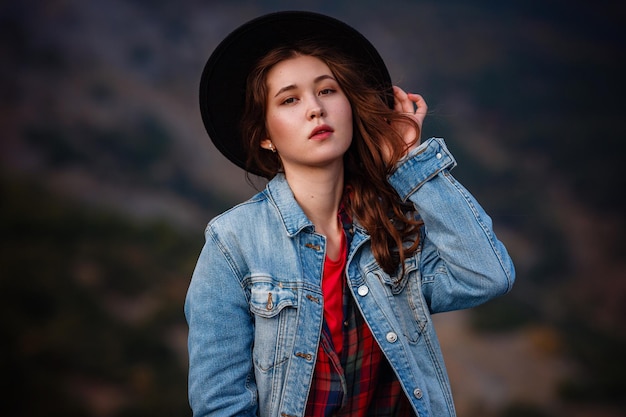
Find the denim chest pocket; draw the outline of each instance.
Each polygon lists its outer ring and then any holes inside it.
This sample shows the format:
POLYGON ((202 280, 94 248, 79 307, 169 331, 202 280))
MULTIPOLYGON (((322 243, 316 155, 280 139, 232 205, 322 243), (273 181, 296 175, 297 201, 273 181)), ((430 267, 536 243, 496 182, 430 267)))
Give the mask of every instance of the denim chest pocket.
POLYGON ((414 263, 407 263, 404 277, 399 274, 392 276, 388 275, 381 270, 374 272, 384 285, 386 289, 390 305, 402 328, 404 334, 410 342, 416 343, 420 338, 426 327, 429 321, 430 317, 421 289, 421 282, 420 271, 414 263))
POLYGON ((253 351, 253 358, 255 366, 260 372, 270 372, 276 367, 286 362, 289 357, 287 352, 291 351, 289 346, 295 335, 297 315, 298 295, 295 289, 285 287, 282 283, 265 277, 263 281, 252 282, 250 289, 250 297, 249 306, 255 320, 255 333, 253 351))

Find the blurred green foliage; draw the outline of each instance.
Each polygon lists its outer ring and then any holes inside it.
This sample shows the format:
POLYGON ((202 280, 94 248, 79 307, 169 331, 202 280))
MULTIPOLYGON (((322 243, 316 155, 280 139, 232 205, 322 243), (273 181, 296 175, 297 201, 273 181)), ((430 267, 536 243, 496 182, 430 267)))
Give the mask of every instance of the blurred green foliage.
POLYGON ((189 237, 165 223, 136 224, 119 215, 85 206, 54 196, 34 182, 2 179, 0 183, 2 198, 0 205, 0 234, 2 238, 0 252, 0 331, 5 339, 0 368, 3 394, 0 400, 0 414, 10 416, 74 416, 89 415, 99 407, 111 407, 117 411, 113 415, 181 416, 189 413, 186 397, 186 358, 177 350, 186 330, 182 308, 182 301, 201 241, 189 237), (102 392, 109 393, 110 398, 98 399, 102 392), (111 404, 99 406, 99 400, 111 404), (101 393, 91 395, 92 389, 101 393))

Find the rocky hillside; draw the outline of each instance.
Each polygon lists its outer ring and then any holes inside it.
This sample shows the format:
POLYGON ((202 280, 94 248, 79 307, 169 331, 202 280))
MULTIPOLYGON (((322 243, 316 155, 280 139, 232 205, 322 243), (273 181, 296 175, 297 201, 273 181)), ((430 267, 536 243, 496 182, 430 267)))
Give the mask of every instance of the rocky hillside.
POLYGON ((484 204, 516 262, 519 281, 511 294, 473 311, 447 314, 436 318, 461 416, 623 416, 626 336, 626 279, 624 178, 617 171, 624 158, 623 83, 624 11, 614 3, 458 1, 406 1, 322 2, 314 5, 297 2, 31 0, 0 3, 0 213, 2 219, 0 261, 0 329, 6 340, 0 365, 4 383, 0 412, 9 416, 88 415, 99 416, 190 415, 186 400, 186 329, 182 312, 183 299, 202 240, 203 226, 213 215, 256 192, 242 172, 231 166, 209 143, 197 107, 197 87, 202 67, 215 45, 237 24, 267 11, 308 8, 346 20, 370 38, 387 61, 395 83, 426 96, 430 110, 424 135, 445 137, 460 164, 454 173, 484 204))

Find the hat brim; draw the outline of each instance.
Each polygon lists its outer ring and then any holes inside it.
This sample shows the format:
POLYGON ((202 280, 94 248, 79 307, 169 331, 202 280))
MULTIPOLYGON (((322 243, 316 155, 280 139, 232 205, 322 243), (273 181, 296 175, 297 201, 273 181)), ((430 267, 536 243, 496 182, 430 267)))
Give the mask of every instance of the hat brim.
MULTIPOLYGON (((336 19, 316 13, 297 11, 288 11, 268 14, 249 21, 233 31, 219 44, 209 58, 203 70, 200 85, 200 107, 202 119, 209 136, 219 151, 234 164, 256 175, 261 174, 256 168, 246 166, 247 154, 241 134, 240 125, 245 103, 245 93, 247 76, 258 60, 276 47, 286 45, 307 39, 311 39, 333 47, 350 57, 359 66, 366 69, 366 77, 373 87, 385 91, 391 91, 391 80, 383 60, 372 44, 360 33, 350 26, 336 19)), ((389 106, 393 107, 393 95, 386 94, 385 98, 389 106)))

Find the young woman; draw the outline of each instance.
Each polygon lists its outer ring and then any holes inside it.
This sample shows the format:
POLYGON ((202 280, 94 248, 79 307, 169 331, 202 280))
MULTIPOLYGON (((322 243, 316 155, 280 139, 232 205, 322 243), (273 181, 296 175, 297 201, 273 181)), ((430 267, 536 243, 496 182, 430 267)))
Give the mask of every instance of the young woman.
POLYGON ((472 307, 510 291, 515 271, 506 250, 492 230, 491 221, 477 202, 448 172, 456 163, 442 139, 419 140, 427 107, 422 97, 392 86, 386 67, 372 45, 354 29, 330 17, 306 12, 283 12, 260 17, 238 28, 219 45, 208 60, 201 82, 201 109, 204 123, 216 147, 235 164, 270 181, 264 191, 212 220, 205 231, 206 241, 193 275, 184 309, 189 325, 189 396, 194 415, 248 416, 454 416, 455 412, 446 371, 431 318, 432 313, 472 307))

